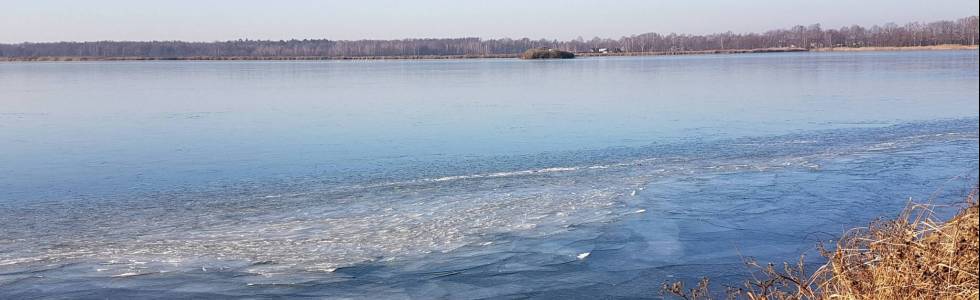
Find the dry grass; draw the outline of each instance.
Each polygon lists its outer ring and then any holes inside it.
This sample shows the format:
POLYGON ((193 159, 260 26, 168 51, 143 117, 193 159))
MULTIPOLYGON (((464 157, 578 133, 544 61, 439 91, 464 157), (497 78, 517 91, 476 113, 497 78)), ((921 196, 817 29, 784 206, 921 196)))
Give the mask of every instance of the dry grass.
MULTIPOLYGON (((802 259, 796 264, 783 264, 781 269, 772 264, 762 266, 753 261, 746 262, 753 270, 753 279, 747 282, 743 288, 728 288, 728 298, 761 299, 978 299, 978 253, 980 246, 978 235, 978 212, 977 191, 975 188, 968 198, 965 207, 953 218, 945 222, 937 221, 931 205, 910 204, 897 219, 874 221, 869 227, 854 229, 846 233, 837 243, 834 251, 821 251, 828 263, 808 274, 802 259)), ((664 294, 687 299, 710 299, 711 295, 706 278, 696 288, 686 289, 682 283, 665 284, 662 290, 664 294)))

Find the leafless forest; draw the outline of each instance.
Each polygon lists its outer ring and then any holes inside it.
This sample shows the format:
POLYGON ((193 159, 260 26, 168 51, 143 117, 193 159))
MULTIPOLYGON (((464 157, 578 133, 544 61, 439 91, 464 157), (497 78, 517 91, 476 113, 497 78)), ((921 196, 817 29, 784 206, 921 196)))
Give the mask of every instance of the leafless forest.
POLYGON ((545 47, 580 53, 602 48, 626 52, 662 52, 774 48, 881 47, 924 46, 947 44, 976 45, 978 41, 978 16, 971 16, 962 19, 900 25, 892 23, 865 28, 857 25, 835 29, 824 29, 818 24, 773 30, 762 33, 736 33, 730 32, 702 35, 647 33, 614 39, 596 37, 590 40, 579 38, 567 41, 559 40, 459 38, 382 40, 356 40, 298 39, 274 41, 245 39, 217 42, 148 41, 109 41, 0 44, 0 57, 11 59, 38 57, 129 57, 158 58, 205 57, 333 57, 406 56, 489 56, 520 53, 530 48, 545 47))

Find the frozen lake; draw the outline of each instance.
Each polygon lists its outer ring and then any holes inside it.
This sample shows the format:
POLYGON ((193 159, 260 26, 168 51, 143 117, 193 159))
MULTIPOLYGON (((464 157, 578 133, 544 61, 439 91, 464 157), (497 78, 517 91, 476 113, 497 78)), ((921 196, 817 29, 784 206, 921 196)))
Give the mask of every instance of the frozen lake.
POLYGON ((161 298, 267 296, 379 298, 481 298, 656 297, 662 281, 710 276, 718 283, 738 284, 746 276, 740 256, 776 261, 793 260, 851 227, 897 213, 909 198, 950 203, 962 198, 978 179, 978 54, 975 50, 924 52, 810 53, 599 58, 552 61, 486 60, 315 62, 136 62, 0 63, 0 298, 161 298))

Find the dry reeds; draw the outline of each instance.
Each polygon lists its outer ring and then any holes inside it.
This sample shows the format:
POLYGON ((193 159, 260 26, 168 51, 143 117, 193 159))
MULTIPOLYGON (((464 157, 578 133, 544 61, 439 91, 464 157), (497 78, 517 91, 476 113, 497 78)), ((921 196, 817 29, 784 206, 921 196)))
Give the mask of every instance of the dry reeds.
MULTIPOLYGON (((765 299, 979 299, 978 270, 978 252, 980 248, 977 190, 973 189, 967 200, 966 206, 954 217, 944 223, 937 221, 931 205, 910 204, 896 220, 877 220, 866 228, 853 229, 843 236, 832 251, 821 251, 828 262, 809 275, 802 260, 795 264, 784 264, 781 269, 770 263, 764 267, 753 261, 746 262, 753 270, 753 279, 748 281, 743 288, 728 288, 728 298, 765 299)), ((686 299, 711 299, 707 278, 696 287, 688 290, 680 283, 664 284, 662 293, 686 299)))

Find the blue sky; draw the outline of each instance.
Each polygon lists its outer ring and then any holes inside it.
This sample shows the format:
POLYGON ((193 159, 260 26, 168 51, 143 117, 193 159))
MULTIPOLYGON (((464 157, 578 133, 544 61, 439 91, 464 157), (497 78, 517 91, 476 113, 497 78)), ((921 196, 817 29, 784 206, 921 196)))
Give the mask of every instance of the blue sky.
POLYGON ((330 1, 295 0, 267 1, 245 0, 195 0, 147 1, 91 0, 87 1, 47 0, 26 1, 0 0, 0 42, 107 40, 172 40, 211 41, 243 38, 258 39, 318 38, 341 39, 429 37, 518 37, 571 39, 581 36, 587 39, 594 36, 614 37, 647 32, 705 33, 727 31, 754 32, 800 24, 820 23, 827 28, 853 24, 870 25, 889 22, 928 21, 958 18, 978 14, 978 0, 872 0, 856 1, 834 0, 791 1, 755 0, 646 1, 638 0, 603 1, 569 0, 559 1, 523 0, 461 1, 439 0, 396 1, 392 0, 330 1))

